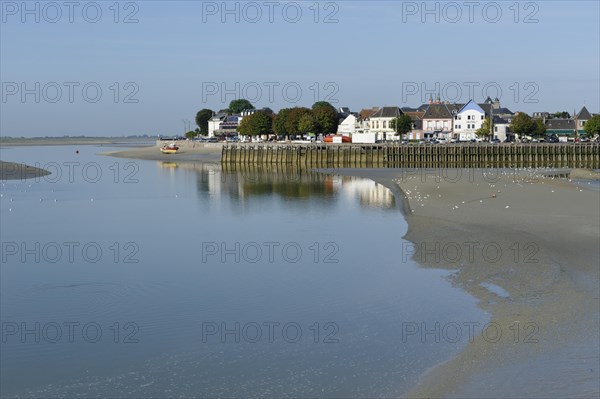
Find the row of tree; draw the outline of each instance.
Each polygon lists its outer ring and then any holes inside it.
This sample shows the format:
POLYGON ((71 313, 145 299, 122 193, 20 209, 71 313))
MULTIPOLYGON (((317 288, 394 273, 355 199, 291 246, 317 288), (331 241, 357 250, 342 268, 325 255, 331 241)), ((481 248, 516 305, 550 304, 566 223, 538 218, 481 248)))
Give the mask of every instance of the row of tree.
POLYGON ((337 132, 338 124, 338 114, 336 109, 328 102, 318 102, 313 105, 311 109, 302 107, 288 108, 280 110, 278 114, 274 116, 258 111, 251 115, 244 117, 238 129, 239 134, 254 136, 274 134, 281 136, 287 136, 312 133, 315 134, 333 134, 337 132))

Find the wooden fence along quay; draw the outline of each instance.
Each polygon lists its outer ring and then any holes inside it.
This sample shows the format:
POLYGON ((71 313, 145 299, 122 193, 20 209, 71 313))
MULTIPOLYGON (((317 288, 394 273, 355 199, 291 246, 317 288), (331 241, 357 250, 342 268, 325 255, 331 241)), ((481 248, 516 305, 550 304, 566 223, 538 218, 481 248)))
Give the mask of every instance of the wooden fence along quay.
POLYGON ((237 143, 225 145, 222 151, 222 163, 234 165, 286 164, 301 167, 334 167, 431 168, 521 168, 528 167, 583 168, 600 169, 600 143, 547 143, 525 144, 483 144, 479 143, 423 145, 381 144, 301 144, 237 143))

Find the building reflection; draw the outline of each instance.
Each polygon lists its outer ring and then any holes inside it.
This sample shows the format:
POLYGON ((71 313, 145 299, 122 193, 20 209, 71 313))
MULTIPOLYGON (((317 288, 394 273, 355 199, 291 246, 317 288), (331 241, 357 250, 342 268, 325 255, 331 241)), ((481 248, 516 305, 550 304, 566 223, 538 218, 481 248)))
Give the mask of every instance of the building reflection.
POLYGON ((193 173, 198 192, 204 195, 226 197, 236 201, 244 201, 265 196, 278 196, 288 201, 299 201, 315 198, 326 200, 338 196, 350 199, 357 198, 362 208, 395 209, 396 205, 394 195, 387 187, 368 179, 336 175, 334 170, 321 173, 289 166, 249 166, 223 165, 216 163, 185 162, 181 163, 165 162, 160 162, 159 166, 165 173, 172 174, 183 172, 189 172, 193 173))

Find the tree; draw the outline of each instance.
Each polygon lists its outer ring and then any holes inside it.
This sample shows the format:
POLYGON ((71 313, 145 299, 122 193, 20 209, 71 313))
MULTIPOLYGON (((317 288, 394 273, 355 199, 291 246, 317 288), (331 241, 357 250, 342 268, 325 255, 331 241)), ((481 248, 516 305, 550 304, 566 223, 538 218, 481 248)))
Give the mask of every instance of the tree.
POLYGON ((535 128, 533 132, 534 135, 540 137, 545 136, 546 131, 546 127, 542 119, 534 119, 533 122, 535 128))
POLYGON ((185 133, 185 137, 188 139, 192 139, 196 137, 197 136, 197 132, 193 131, 189 131, 185 133))
POLYGON ((324 107, 328 107, 332 109, 337 112, 336 108, 333 105, 326 101, 317 101, 319 102, 315 102, 312 106, 312 109, 313 111, 318 108, 324 107))
POLYGON ((244 99, 237 99, 232 101, 231 101, 229 106, 228 111, 231 114, 240 114, 242 111, 254 109, 254 106, 248 100, 244 99))
POLYGON ((513 119, 510 127, 511 131, 522 136, 527 134, 527 136, 531 135, 536 131, 537 127, 536 123, 530 116, 523 112, 519 112, 513 119))
POLYGON ((475 132, 477 136, 483 139, 483 138, 487 138, 491 136, 490 123, 490 118, 486 118, 483 123, 481 128, 479 129, 475 132))
POLYGON ((600 135, 600 115, 594 115, 592 118, 585 122, 584 127, 585 132, 586 130, 586 135, 588 138, 592 138, 596 136, 596 135, 600 135))
POLYGON ((561 111, 563 112, 555 112, 552 116, 555 118, 569 119, 571 117, 569 113, 565 111, 561 111))
POLYGON ((299 127, 299 123, 302 116, 307 114, 311 114, 311 110, 307 108, 299 107, 295 107, 297 108, 292 108, 286 118, 285 125, 285 129, 288 135, 295 135, 300 133, 299 127))
POLYGON ((285 109, 281 109, 278 114, 274 117, 272 127, 273 125, 273 130, 275 134, 282 136, 288 136, 289 134, 286 128, 287 119, 292 109, 287 108, 285 109))
POLYGON ((195 120, 196 124, 200 130, 200 134, 205 135, 209 134, 208 133, 208 124, 209 120, 213 117, 214 113, 212 110, 208 109, 201 109, 196 115, 195 120))
POLYGON ((299 132, 303 134, 312 133, 314 133, 317 126, 317 125, 314 118, 312 114, 308 113, 303 115, 302 115, 299 120, 298 127, 299 132))
POLYGON ((272 118, 261 111, 257 111, 251 115, 244 117, 238 127, 238 132, 243 135, 257 136, 270 134, 272 131, 272 118))
POLYGON ((316 103, 316 107, 313 108, 312 113, 316 123, 316 133, 331 134, 337 133, 339 123, 338 114, 334 107, 330 105, 317 105, 320 103, 316 103))
POLYGON ((403 135, 411 131, 413 122, 409 115, 403 114, 393 119, 390 123, 390 128, 396 132, 396 135, 403 135))

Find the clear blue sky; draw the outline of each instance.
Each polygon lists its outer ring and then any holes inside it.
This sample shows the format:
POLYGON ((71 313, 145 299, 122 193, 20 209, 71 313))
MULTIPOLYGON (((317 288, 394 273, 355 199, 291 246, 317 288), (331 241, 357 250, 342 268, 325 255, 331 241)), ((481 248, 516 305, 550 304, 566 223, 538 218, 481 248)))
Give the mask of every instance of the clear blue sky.
POLYGON ((465 2, 333 1, 267 2, 229 2, 163 1, 120 2, 116 8, 113 1, 79 2, 71 9, 61 1, 54 3, 27 1, 28 12, 21 1, 2 1, 0 44, 2 93, 0 129, 3 136, 172 134, 184 131, 183 118, 192 122, 197 111, 203 108, 222 109, 234 98, 246 93, 257 107, 310 106, 316 100, 331 100, 352 110, 381 105, 418 106, 436 90, 450 101, 467 102, 472 90, 475 101, 482 101, 485 94, 500 96, 503 105, 514 111, 572 111, 586 104, 591 113, 600 112, 600 10, 598 1, 474 2, 469 7, 465 2))

